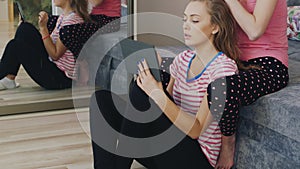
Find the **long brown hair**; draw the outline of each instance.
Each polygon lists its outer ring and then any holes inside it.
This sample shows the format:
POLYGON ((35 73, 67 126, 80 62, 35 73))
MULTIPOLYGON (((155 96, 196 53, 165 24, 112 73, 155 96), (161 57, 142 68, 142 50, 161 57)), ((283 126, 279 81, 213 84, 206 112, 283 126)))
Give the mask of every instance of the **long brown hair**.
POLYGON ((83 18, 85 22, 89 22, 91 21, 88 11, 88 1, 86 0, 70 0, 70 5, 73 10, 80 16, 83 18))
POLYGON ((234 17, 233 16, 230 9, 224 0, 189 0, 192 1, 197 1, 206 3, 207 9, 208 12, 211 17, 211 24, 218 25, 219 29, 219 30, 215 35, 213 42, 213 44, 217 50, 221 51, 227 55, 229 57, 235 61, 239 68, 244 69, 244 67, 241 63, 239 59, 240 53, 240 51, 237 44, 237 37, 236 32, 237 24, 234 17))

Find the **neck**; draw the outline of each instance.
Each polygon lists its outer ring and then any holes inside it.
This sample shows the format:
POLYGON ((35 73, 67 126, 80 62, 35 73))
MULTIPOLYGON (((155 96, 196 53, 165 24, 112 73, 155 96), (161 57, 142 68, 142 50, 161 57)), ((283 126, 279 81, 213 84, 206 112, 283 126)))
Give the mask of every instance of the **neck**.
POLYGON ((207 44, 206 46, 198 47, 195 48, 196 54, 196 58, 197 56, 199 60, 203 62, 204 65, 208 64, 218 52, 215 48, 211 43, 207 44))
POLYGON ((72 12, 75 11, 69 6, 71 5, 68 5, 62 8, 63 12, 64 15, 68 15, 72 12))

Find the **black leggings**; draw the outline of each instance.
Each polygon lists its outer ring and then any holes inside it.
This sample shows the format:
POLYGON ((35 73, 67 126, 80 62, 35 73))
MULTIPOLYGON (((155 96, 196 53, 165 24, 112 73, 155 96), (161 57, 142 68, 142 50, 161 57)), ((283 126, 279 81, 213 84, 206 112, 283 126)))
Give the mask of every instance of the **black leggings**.
POLYGON ((70 88, 72 84, 72 80, 65 75, 65 73, 58 68, 55 63, 51 62, 48 58, 48 54, 45 48, 40 34, 36 28, 32 25, 28 23, 21 23, 16 32, 15 37, 7 45, 4 51, 0 64, 0 80, 9 74, 17 75, 21 64, 22 65, 30 77, 38 84, 42 87, 46 89, 59 89, 70 88))
MULTIPOLYGON (((92 97, 90 107, 90 119, 92 142, 94 161, 94 167, 97 169, 129 169, 134 159, 149 169, 167 169, 165 168, 180 169, 186 168, 193 169, 212 169, 212 167, 203 153, 197 140, 191 139, 190 137, 186 136, 178 129, 178 133, 182 134, 183 138, 179 143, 169 150, 161 154, 145 158, 131 158, 115 155, 114 152, 124 148, 121 139, 119 139, 118 134, 114 134, 111 132, 106 131, 101 120, 102 115, 108 124, 119 133, 121 133, 130 137, 139 138, 145 138, 157 135, 163 132, 173 124, 169 120, 163 113, 155 120, 148 123, 140 123, 134 122, 125 118, 120 113, 120 111, 124 110, 126 114, 131 113, 137 109, 132 108, 128 109, 128 102, 122 99, 109 91, 102 90, 96 92, 92 97), (114 151, 107 151, 97 143, 103 144, 103 142, 114 151), (115 148, 117 144, 119 148, 115 148)), ((140 151, 144 152, 148 150, 151 151, 151 146, 159 146, 160 142, 159 141, 144 147, 140 147, 136 146, 128 151, 140 151)))
MULTIPOLYGON (((211 83, 208 87, 208 97, 210 109, 216 120, 220 120, 219 124, 223 135, 228 136, 232 135, 236 132, 237 124, 239 116, 240 106, 245 106, 249 105, 255 101, 262 96, 278 91, 286 86, 287 86, 289 79, 288 68, 284 65, 278 60, 272 57, 262 57, 260 58, 252 59, 248 61, 242 63, 246 66, 251 65, 256 65, 262 68, 260 69, 251 69, 239 72, 239 74, 218 79, 211 83), (226 105, 223 109, 222 105, 226 105), (224 87, 224 83, 226 86, 224 87)), ((165 88, 166 87, 170 78, 169 72, 168 68, 172 61, 172 59, 167 58, 163 58, 162 65, 161 64, 163 84, 165 88)))

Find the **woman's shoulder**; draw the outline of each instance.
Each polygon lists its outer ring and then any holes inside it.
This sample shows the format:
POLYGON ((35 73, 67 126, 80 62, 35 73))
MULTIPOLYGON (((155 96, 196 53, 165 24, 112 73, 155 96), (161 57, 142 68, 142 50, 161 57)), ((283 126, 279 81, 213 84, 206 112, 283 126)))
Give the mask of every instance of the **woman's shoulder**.
POLYGON ((232 69, 236 69, 236 70, 238 69, 235 60, 232 59, 225 54, 221 52, 220 52, 218 57, 217 58, 214 62, 213 64, 215 68, 216 67, 218 68, 216 69, 224 68, 224 67, 228 68, 230 67, 232 69))
POLYGON ((184 50, 184 51, 180 53, 175 57, 174 62, 178 64, 181 63, 185 63, 189 61, 191 57, 192 58, 195 54, 195 51, 191 50, 184 50))
POLYGON ((185 50, 178 55, 178 57, 183 58, 190 58, 194 56, 195 55, 195 51, 188 49, 189 50, 185 50))
POLYGON ((219 52, 217 57, 215 61, 218 63, 222 63, 220 62, 227 63, 229 62, 232 63, 230 62, 235 63, 235 61, 227 55, 225 53, 221 52, 219 52))
POLYGON ((223 53, 221 53, 215 61, 211 64, 209 68, 209 72, 211 73, 211 77, 213 80, 221 78, 221 77, 230 76, 237 73, 238 72, 238 68, 236 62, 232 59, 228 57, 223 53))
POLYGON ((78 14, 75 12, 73 12, 68 15, 63 18, 65 18, 64 21, 65 22, 64 25, 68 25, 72 24, 83 23, 84 21, 82 17, 78 14))

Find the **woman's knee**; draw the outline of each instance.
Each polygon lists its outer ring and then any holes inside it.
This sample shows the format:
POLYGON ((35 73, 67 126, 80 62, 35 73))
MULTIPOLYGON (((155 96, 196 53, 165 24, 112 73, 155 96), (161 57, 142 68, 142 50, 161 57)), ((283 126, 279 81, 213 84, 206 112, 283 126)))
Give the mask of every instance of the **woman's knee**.
POLYGON ((208 95, 209 107, 212 114, 215 120, 218 121, 223 135, 231 135, 235 132, 236 124, 238 118, 239 108, 240 102, 239 101, 237 84, 239 76, 233 75, 235 76, 229 76, 225 78, 220 78, 209 84, 208 89, 208 95))
POLYGON ((17 50, 15 49, 19 46, 17 46, 17 41, 14 39, 13 39, 9 41, 6 46, 6 49, 12 49, 17 50))
POLYGON ((15 57, 19 57, 18 53, 23 51, 23 46, 24 44, 19 41, 15 39, 11 39, 13 40, 10 40, 7 44, 5 48, 5 52, 8 53, 8 54, 10 58, 15 57))
POLYGON ((31 24, 26 22, 22 22, 17 29, 15 36, 15 39, 26 41, 31 41, 33 39, 39 38, 39 40, 41 35, 40 35, 38 30, 36 29, 34 25, 31 24))

